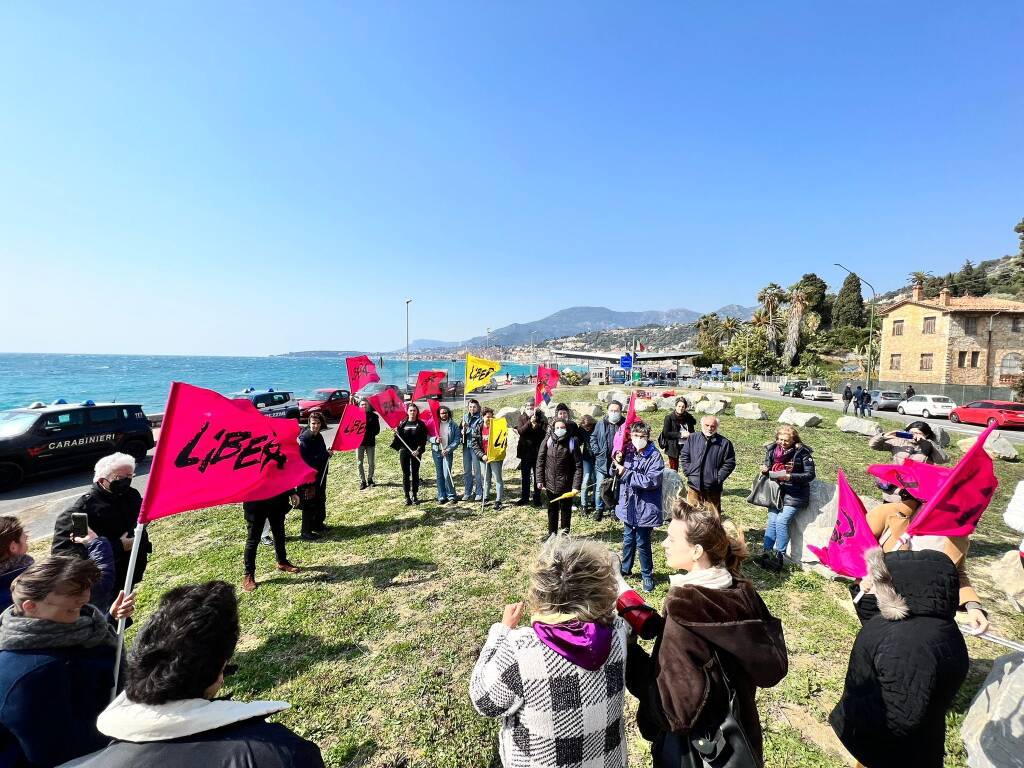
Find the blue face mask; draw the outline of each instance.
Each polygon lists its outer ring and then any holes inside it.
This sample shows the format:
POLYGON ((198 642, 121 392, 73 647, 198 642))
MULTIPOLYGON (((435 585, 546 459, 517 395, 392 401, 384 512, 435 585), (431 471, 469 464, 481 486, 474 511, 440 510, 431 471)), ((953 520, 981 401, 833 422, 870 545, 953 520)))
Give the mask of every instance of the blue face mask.
POLYGON ((561 438, 565 436, 567 432, 567 430, 563 428, 557 428, 554 430, 554 434, 557 438, 561 438))

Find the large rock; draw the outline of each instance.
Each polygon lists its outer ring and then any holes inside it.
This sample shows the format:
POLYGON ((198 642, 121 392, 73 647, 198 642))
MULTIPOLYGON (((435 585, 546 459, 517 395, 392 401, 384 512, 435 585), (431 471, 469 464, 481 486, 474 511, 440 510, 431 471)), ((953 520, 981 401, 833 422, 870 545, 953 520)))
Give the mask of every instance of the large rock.
POLYGON ((612 400, 617 400, 623 407, 624 412, 628 406, 628 402, 630 398, 629 394, 620 390, 613 390, 610 395, 606 400, 606 402, 610 402, 612 400))
POLYGON ((989 566, 989 574, 996 587, 1004 592, 1010 602, 1018 612, 1024 612, 1024 568, 1022 568, 1020 553, 1016 550, 1005 553, 1003 557, 989 566))
MULTIPOLYGON (((503 473, 514 472, 519 470, 521 463, 521 459, 517 457, 519 434, 511 423, 507 433, 507 440, 506 457, 503 463, 503 473)), ((505 474, 506 479, 513 476, 505 474)))
POLYGON ((549 420, 554 418, 556 410, 556 404, 553 399, 550 403, 546 404, 542 403, 538 408, 549 420))
POLYGON ((819 425, 822 421, 820 416, 810 413, 797 411, 794 407, 790 406, 784 410, 778 419, 779 423, 792 425, 799 427, 813 427, 819 425))
MULTIPOLYGON (((1006 461, 1018 461, 1018 454, 1012 443, 1000 434, 993 432, 986 441, 984 448, 987 453, 993 458, 997 458, 1006 461)), ((957 445, 961 451, 965 452, 971 448, 977 441, 977 437, 969 437, 958 440, 957 445)))
POLYGON ((1021 768, 1024 764, 1024 708, 1020 705, 1024 697, 1024 653, 1015 652, 997 658, 983 685, 978 691, 964 720, 961 730, 961 735, 968 754, 967 764, 973 768, 1021 768))
POLYGON ((638 413, 650 412, 657 411, 658 407, 656 401, 652 398, 637 398, 635 401, 635 411, 638 413))
POLYGON ((734 397, 715 392, 707 394, 708 399, 712 400, 716 400, 727 403, 731 403, 734 397))
POLYGON ((836 421, 836 425, 842 432, 858 434, 871 437, 882 432, 880 425, 869 419, 847 416, 841 416, 836 421))
POLYGON ((519 417, 521 413, 520 409, 512 407, 503 407, 498 410, 495 415, 496 418, 506 418, 510 429, 510 431, 517 426, 519 417))
POLYGON ((932 429, 936 440, 942 448, 947 448, 951 443, 950 433, 942 427, 934 424, 932 424, 932 429))
POLYGON ((605 403, 612 399, 613 390, 609 389, 605 389, 598 392, 597 397, 598 402, 605 403))
POLYGON ((683 394, 691 406, 691 407, 702 400, 710 399, 707 393, 700 391, 690 391, 683 394))
POLYGON ((662 483, 662 509, 666 520, 671 519, 671 514, 672 504, 681 492, 685 492, 685 484, 678 472, 667 467, 664 471, 662 483))
POLYGON ((749 420, 767 420, 768 416, 758 403, 754 402, 749 402, 745 403, 740 403, 735 406, 734 413, 737 418, 749 420))
POLYGON ((570 406, 577 419, 578 419, 585 415, 588 415, 592 417, 599 417, 602 413, 600 406, 591 403, 574 401, 570 403, 570 406))
MULTIPOLYGON (((836 485, 815 479, 810 486, 810 499, 807 506, 798 511, 790 523, 790 540, 787 553, 792 560, 802 563, 811 564, 819 562, 817 556, 807 549, 807 544, 822 548, 827 545, 835 527, 838 511, 838 494, 836 485)), ((868 497, 860 497, 868 511, 879 505, 881 501, 868 497)))
POLYGON ((1020 533, 1024 533, 1024 480, 1017 483, 1014 492, 1003 516, 1004 522, 1010 528, 1020 533))
POLYGON ((708 415, 721 415, 726 409, 727 403, 720 400, 712 400, 707 402, 703 412, 708 415))

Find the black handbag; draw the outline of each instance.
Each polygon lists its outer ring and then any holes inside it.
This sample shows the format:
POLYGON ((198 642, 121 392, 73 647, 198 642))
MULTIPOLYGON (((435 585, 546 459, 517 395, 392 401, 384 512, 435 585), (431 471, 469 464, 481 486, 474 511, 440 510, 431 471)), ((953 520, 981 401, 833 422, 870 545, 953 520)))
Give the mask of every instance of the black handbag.
POLYGON ((695 730, 685 735, 666 732, 660 745, 655 745, 659 750, 655 765, 664 768, 761 768, 761 764, 755 756, 740 721, 736 690, 732 685, 716 652, 714 656, 728 693, 728 707, 724 718, 718 726, 702 732, 695 730))
POLYGON ((600 489, 601 496, 605 506, 612 510, 617 506, 618 502, 620 480, 619 476, 617 474, 606 478, 602 481, 600 489))
POLYGON ((758 473, 754 479, 750 493, 745 501, 750 504, 763 507, 781 509, 781 487, 779 483, 773 480, 766 474, 758 473))

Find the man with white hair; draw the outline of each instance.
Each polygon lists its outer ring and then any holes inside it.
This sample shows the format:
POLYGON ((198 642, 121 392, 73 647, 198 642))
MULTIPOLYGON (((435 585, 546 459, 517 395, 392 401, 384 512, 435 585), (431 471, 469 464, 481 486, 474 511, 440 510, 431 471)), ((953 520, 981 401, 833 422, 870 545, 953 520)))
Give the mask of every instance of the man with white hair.
POLYGON ((687 502, 690 506, 708 508, 721 515, 721 497, 724 483, 736 467, 735 451, 731 442, 718 432, 719 422, 714 415, 705 415, 700 421, 700 431, 692 434, 680 445, 679 462, 687 478, 687 502))
MULTIPOLYGON (((100 459, 95 466, 93 487, 61 513, 55 523, 51 552, 54 555, 69 555, 87 559, 88 555, 86 548, 72 540, 72 514, 85 513, 88 517, 88 525, 99 537, 104 537, 111 543, 114 553, 115 575, 115 591, 124 587, 133 538, 142 502, 141 494, 130 485, 135 472, 135 460, 129 454, 115 453, 100 459)), ((132 584, 141 582, 147 563, 147 556, 153 549, 144 531, 132 584)))

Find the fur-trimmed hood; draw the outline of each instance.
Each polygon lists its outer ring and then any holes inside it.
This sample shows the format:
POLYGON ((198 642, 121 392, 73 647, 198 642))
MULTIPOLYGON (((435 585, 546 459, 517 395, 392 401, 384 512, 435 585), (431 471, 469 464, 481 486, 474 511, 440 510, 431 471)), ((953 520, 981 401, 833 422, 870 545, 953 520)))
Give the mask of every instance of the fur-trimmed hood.
POLYGON ((261 701, 241 702, 230 700, 191 699, 174 701, 161 705, 134 704, 123 691, 99 716, 97 724, 101 733, 122 741, 141 742, 161 741, 194 735, 253 718, 266 716, 290 708, 289 703, 278 701, 261 701))
POLYGON ((868 575, 864 582, 875 596, 881 616, 889 620, 897 621, 912 616, 931 616, 948 619, 954 617, 959 601, 959 578, 955 565, 945 553, 930 550, 916 551, 897 551, 884 554, 881 548, 874 548, 865 553, 868 575))

